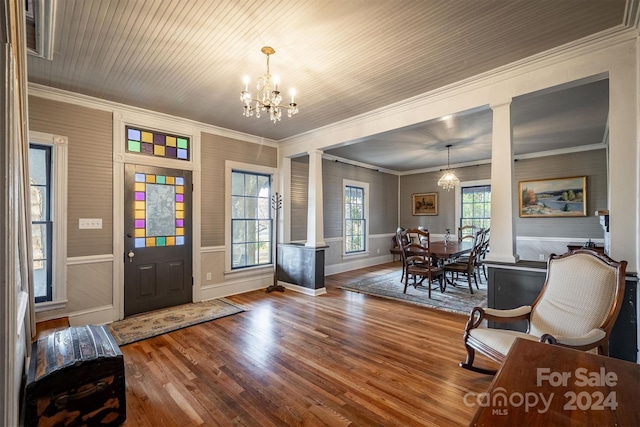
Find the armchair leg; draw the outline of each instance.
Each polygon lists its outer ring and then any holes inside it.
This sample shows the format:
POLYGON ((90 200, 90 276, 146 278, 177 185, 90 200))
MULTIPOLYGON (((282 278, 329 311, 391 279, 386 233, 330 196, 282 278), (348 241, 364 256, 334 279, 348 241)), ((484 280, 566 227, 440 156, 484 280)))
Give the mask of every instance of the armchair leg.
POLYGON ((465 369, 487 375, 495 375, 497 371, 495 370, 490 370, 473 366, 473 362, 475 357, 475 350, 465 344, 467 352, 467 357, 465 362, 459 362, 459 366, 465 369))

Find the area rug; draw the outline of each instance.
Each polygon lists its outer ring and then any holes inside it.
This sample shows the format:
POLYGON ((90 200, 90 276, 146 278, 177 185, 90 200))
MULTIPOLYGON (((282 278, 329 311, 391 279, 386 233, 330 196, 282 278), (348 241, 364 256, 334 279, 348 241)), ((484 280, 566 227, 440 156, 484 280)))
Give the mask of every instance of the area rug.
POLYGON ((431 298, 428 298, 428 290, 426 285, 415 288, 410 284, 405 295, 403 292, 404 284, 401 280, 401 270, 366 279, 350 284, 340 286, 341 289, 410 303, 445 311, 468 315, 474 306, 487 307, 487 289, 486 284, 478 282, 480 289, 476 289, 474 281, 474 294, 470 294, 466 279, 458 281, 455 287, 448 283, 444 293, 440 292, 435 280, 433 284, 434 288, 431 292, 431 298))
POLYGON ((110 324, 108 326, 118 345, 123 345, 159 335, 197 324, 243 312, 245 309, 223 298, 181 305, 136 315, 110 324))

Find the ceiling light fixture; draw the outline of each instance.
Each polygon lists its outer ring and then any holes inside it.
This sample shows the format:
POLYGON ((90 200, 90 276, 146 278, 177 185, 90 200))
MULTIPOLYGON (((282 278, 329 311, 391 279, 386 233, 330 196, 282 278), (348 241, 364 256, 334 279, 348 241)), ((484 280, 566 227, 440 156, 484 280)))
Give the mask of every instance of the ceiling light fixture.
POLYGON ((454 172, 450 167, 450 149, 452 146, 452 144, 446 145, 448 153, 447 169, 440 179, 438 180, 437 185, 448 191, 454 188, 461 183, 459 179, 454 172))
POLYGON ((267 56, 267 63, 266 74, 258 79, 256 96, 254 99, 248 89, 249 78, 245 76, 244 81, 244 89, 241 93, 241 100, 244 104, 243 116, 249 117, 254 115, 254 111, 257 118, 260 118, 261 111, 269 113, 270 120, 275 123, 281 120, 283 110, 287 110, 288 117, 290 117, 298 112, 297 104, 294 102, 295 90, 291 88, 291 102, 287 105, 281 105, 282 97, 278 88, 279 81, 276 76, 271 77, 269 66, 269 56, 276 53, 272 47, 266 46, 260 50, 267 56))

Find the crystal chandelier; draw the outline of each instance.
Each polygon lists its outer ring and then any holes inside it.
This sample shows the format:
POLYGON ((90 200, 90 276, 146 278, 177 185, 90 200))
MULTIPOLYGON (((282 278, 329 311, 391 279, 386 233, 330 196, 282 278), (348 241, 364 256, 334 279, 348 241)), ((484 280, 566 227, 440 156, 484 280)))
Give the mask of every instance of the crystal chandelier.
POLYGON ((447 168, 441 178, 438 180, 437 185, 448 191, 456 187, 460 182, 459 178, 455 175, 454 171, 450 167, 450 150, 451 144, 446 146, 448 151, 448 155, 447 168))
POLYGON ((266 46, 260 50, 267 56, 267 64, 266 73, 262 76, 258 78, 256 97, 254 99, 248 89, 248 85, 249 81, 248 77, 244 77, 244 89, 241 93, 241 100, 244 104, 244 108, 243 115, 247 117, 253 116, 255 110, 255 117, 260 118, 261 112, 268 112, 271 121, 275 123, 281 120, 283 110, 286 110, 289 118, 298 112, 297 104, 294 101, 295 91, 291 88, 291 100, 288 105, 282 104, 281 106, 282 97, 278 88, 279 83, 277 77, 271 76, 269 66, 269 56, 276 52, 272 47, 266 46))

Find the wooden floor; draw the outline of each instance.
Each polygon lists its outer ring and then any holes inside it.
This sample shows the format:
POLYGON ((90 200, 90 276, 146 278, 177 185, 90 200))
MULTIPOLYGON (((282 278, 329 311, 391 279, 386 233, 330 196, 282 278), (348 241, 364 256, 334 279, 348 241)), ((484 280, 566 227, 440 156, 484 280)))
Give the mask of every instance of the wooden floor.
POLYGON ((337 286, 371 275, 383 274, 391 269, 400 271, 398 262, 332 276, 326 278, 327 294, 315 298, 288 290, 284 293, 257 291, 231 297, 233 301, 247 306, 249 311, 121 347, 126 362, 127 404, 127 426, 193 426, 197 425, 284 426, 428 426, 467 425, 477 408, 465 406, 463 398, 467 392, 481 393, 487 389, 493 378, 461 369, 458 365, 465 355, 461 337, 467 317, 341 290, 337 286))

